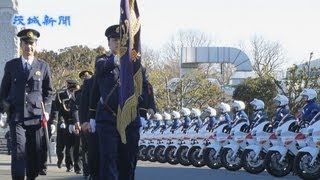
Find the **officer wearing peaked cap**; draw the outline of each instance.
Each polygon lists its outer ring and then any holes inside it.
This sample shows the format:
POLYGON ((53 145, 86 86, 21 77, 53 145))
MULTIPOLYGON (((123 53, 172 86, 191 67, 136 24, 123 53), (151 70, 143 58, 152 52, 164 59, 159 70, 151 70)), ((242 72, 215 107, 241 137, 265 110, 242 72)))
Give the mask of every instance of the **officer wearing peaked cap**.
POLYGON ((81 71, 79 74, 79 78, 83 80, 91 78, 91 77, 93 74, 94 73, 88 70, 83 70, 85 71, 81 71))
POLYGON ((24 180, 26 174, 28 180, 34 179, 38 176, 40 168, 41 150, 41 144, 40 140, 43 132, 40 121, 43 114, 48 119, 51 108, 51 104, 53 92, 51 76, 49 64, 35 57, 35 53, 37 45, 37 41, 40 36, 39 32, 33 29, 25 29, 16 34, 20 39, 20 47, 22 50, 22 56, 8 61, 5 65, 3 78, 1 83, 0 94, 0 112, 6 111, 9 114, 8 118, 12 140, 11 172, 13 180, 24 180), (46 113, 42 113, 42 103, 44 103, 46 113))
POLYGON ((90 128, 89 110, 90 92, 93 85, 94 75, 86 77, 85 78, 82 74, 86 75, 84 74, 86 73, 79 73, 79 78, 83 79, 83 84, 81 88, 81 94, 79 112, 79 119, 81 126, 82 143, 83 169, 84 176, 90 176, 90 180, 98 180, 99 178, 99 146, 97 132, 94 131, 96 130, 90 128), (86 166, 87 164, 87 170, 86 168, 85 170, 86 166))
POLYGON ((74 163, 74 170, 76 174, 81 174, 81 170, 80 153, 80 133, 81 129, 79 119, 79 110, 81 94, 81 90, 80 85, 78 81, 68 81, 68 89, 71 93, 70 106, 70 110, 72 115, 72 119, 69 125, 69 132, 67 136, 67 138, 69 142, 66 147, 66 151, 73 151, 69 154, 72 154, 74 163))
POLYGON ((81 141, 81 157, 83 169, 83 175, 86 179, 89 175, 91 179, 94 179, 94 177, 98 168, 98 166, 94 167, 96 166, 93 164, 98 164, 98 159, 91 160, 94 159, 91 157, 95 157, 98 152, 98 151, 94 150, 98 148, 97 143, 92 143, 89 141, 97 142, 93 139, 96 139, 94 135, 91 139, 91 133, 88 132, 89 124, 88 114, 89 100, 89 95, 90 89, 92 86, 92 77, 93 73, 88 70, 84 70, 79 73, 79 77, 83 82, 81 86, 79 91, 77 93, 79 97, 80 98, 76 98, 78 103, 78 122, 75 122, 82 126, 81 127, 80 139, 81 141), (94 151, 94 153, 92 153, 92 148, 94 151))
MULTIPOLYGON (((67 80, 67 88, 59 91, 56 96, 55 105, 58 116, 57 137, 56 151, 58 159, 57 166, 58 164, 58 168, 61 168, 62 163, 64 156, 64 150, 65 148, 65 161, 67 172, 73 171, 73 165, 75 170, 76 171, 80 171, 81 167, 79 165, 78 160, 79 159, 75 158, 73 163, 73 159, 71 156, 71 149, 77 141, 72 132, 74 123, 74 109, 72 105, 74 91, 78 90, 80 87, 79 83, 75 80, 67 80), (69 131, 70 128, 71 134, 69 131)), ((77 150, 76 152, 76 158, 77 156, 77 150)))
MULTIPOLYGON (((119 25, 113 25, 106 29, 105 34, 108 39, 108 45, 112 53, 100 56, 96 62, 95 76, 90 95, 90 115, 91 129, 96 129, 97 131, 100 149, 100 179, 125 180, 133 180, 136 164, 136 157, 138 150, 137 150, 139 138, 140 117, 138 114, 135 121, 132 122, 127 128, 126 133, 131 135, 127 137, 127 144, 123 144, 120 139, 120 137, 116 127, 117 121, 117 113, 119 102, 119 83, 120 69, 118 63, 118 57, 116 56, 120 43, 120 33, 119 25)), ((148 81, 143 70, 143 92, 148 92, 148 81)), ((141 98, 141 102, 141 104, 148 104, 143 107, 147 109, 150 107, 154 108, 154 101, 146 101, 149 103, 142 103, 142 101, 147 100, 141 98)), ((156 110, 150 110, 151 112, 156 110)))

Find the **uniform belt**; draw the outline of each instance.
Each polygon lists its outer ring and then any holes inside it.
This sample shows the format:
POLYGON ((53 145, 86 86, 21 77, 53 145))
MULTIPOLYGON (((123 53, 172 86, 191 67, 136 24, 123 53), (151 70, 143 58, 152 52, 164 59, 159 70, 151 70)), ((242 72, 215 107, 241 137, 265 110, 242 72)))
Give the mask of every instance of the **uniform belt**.
POLYGON ((107 104, 105 104, 103 99, 104 98, 100 97, 100 102, 105 108, 105 110, 111 112, 113 116, 117 116, 116 112, 113 111, 111 107, 107 104))
POLYGON ((23 122, 25 126, 37 125, 41 123, 40 122, 39 119, 34 119, 30 120, 27 120, 23 122))

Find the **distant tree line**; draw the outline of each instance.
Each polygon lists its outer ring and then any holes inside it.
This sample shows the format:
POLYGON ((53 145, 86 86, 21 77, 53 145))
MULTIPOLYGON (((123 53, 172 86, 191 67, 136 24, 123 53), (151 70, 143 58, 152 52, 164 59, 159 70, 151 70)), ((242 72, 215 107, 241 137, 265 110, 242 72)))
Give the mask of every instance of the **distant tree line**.
MULTIPOLYGON (((202 109, 208 106, 215 107, 221 102, 226 102, 231 104, 233 100, 241 100, 245 102, 247 106, 246 110, 251 115, 252 109, 249 104, 254 98, 258 98, 264 101, 267 113, 271 117, 275 112, 275 104, 273 99, 278 93, 286 95, 289 99, 289 105, 292 113, 296 113, 300 109, 302 104, 298 101, 298 97, 303 88, 314 88, 319 89, 318 76, 319 78, 319 70, 315 68, 311 68, 308 62, 299 68, 295 65, 286 70, 288 75, 284 81, 278 81, 276 78, 276 73, 285 62, 284 49, 279 42, 268 41, 256 35, 249 44, 249 48, 245 47, 240 48, 248 54, 250 58, 257 76, 246 79, 240 85, 233 87, 236 89, 231 97, 223 92, 223 86, 227 84, 235 70, 232 64, 223 64, 223 73, 217 64, 212 64, 200 65, 189 73, 180 77, 181 47, 206 47, 213 46, 209 36, 199 31, 189 30, 178 32, 160 49, 152 49, 145 45, 142 46, 142 63, 147 68, 149 79, 153 85, 155 94, 155 98, 157 105, 159 111, 165 111, 178 110, 182 107, 194 107, 202 109), (218 83, 211 81, 215 79, 218 83), (174 84, 170 84, 174 80, 174 84)), ((94 70, 95 59, 99 55, 103 54, 106 50, 101 46, 91 49, 86 46, 79 45, 68 47, 61 49, 57 52, 44 50, 38 52, 38 57, 48 62, 51 66, 53 78, 54 86, 57 90, 63 88, 67 79, 78 79, 78 73, 83 70, 94 70)))

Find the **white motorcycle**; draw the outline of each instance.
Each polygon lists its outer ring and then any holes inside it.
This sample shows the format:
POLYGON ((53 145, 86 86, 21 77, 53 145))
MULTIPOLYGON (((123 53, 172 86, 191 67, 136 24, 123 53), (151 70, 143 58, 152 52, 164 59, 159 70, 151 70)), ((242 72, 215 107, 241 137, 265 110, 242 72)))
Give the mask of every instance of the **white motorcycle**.
POLYGON ((140 160, 145 161, 147 160, 146 152, 146 149, 149 144, 148 144, 151 139, 152 138, 148 138, 150 137, 152 128, 151 128, 147 130, 143 130, 140 134, 139 147, 137 158, 140 160))
POLYGON ((204 160, 203 152, 207 145, 207 140, 210 135, 212 135, 212 132, 207 131, 208 123, 207 123, 199 129, 198 132, 192 132, 195 133, 194 137, 195 137, 191 148, 189 150, 187 155, 189 160, 193 166, 198 167, 202 167, 206 164, 204 160))
POLYGON ((229 124, 230 123, 226 120, 224 120, 219 122, 218 122, 213 129, 213 134, 208 137, 208 143, 209 143, 204 151, 204 160, 207 166, 212 169, 218 169, 223 166, 222 165, 220 155, 220 151, 222 148, 224 146, 228 144, 229 128, 228 130, 229 124))
POLYGON ((297 121, 295 117, 291 115, 286 115, 280 122, 277 129, 275 130, 276 132, 276 136, 281 140, 279 144, 277 145, 272 146, 267 153, 265 159, 265 166, 268 173, 276 177, 281 177, 285 176, 289 174, 293 168, 293 164, 294 158, 297 154, 300 147, 295 138, 295 137, 299 134, 294 131, 296 131, 295 127, 297 127, 297 121))
POLYGON ((249 126, 249 122, 248 119, 238 119, 232 126, 231 132, 228 138, 229 140, 229 144, 224 146, 221 152, 221 161, 223 166, 227 169, 233 171, 239 170, 242 167, 241 160, 242 153, 246 146, 247 146, 245 137, 249 134, 247 131, 249 126))
POLYGON ((179 162, 178 157, 177 159, 176 152, 177 150, 180 146, 181 139, 183 138, 184 134, 182 131, 183 127, 183 125, 180 125, 179 127, 174 130, 172 135, 170 139, 168 141, 169 145, 168 146, 165 150, 165 154, 166 160, 169 164, 174 165, 178 164, 179 162))
POLYGON ((320 179, 320 156, 319 152, 320 144, 320 113, 318 113, 313 119, 310 123, 307 129, 307 134, 302 134, 302 133, 296 136, 296 139, 305 142, 308 146, 300 149, 294 160, 294 166, 295 172, 300 178, 305 179, 311 180, 320 179))
POLYGON ((159 139, 160 129, 160 128, 156 130, 151 132, 151 137, 149 141, 149 143, 145 151, 146 151, 146 156, 148 161, 152 162, 156 162, 156 159, 154 153, 156 146, 158 146, 160 140, 161 142, 161 139, 159 139))
POLYGON ((270 122, 267 118, 262 118, 257 121, 250 134, 247 135, 246 139, 249 145, 250 146, 247 146, 243 152, 242 157, 242 165, 244 169, 248 172, 252 174, 257 174, 262 172, 265 170, 264 161, 265 156, 268 150, 271 146, 269 138, 272 134, 272 128, 269 128, 270 122))
POLYGON ((166 163, 167 161, 165 156, 165 152, 166 148, 170 145, 171 140, 172 132, 170 132, 170 127, 167 128, 163 130, 161 135, 160 135, 159 139, 162 139, 159 142, 158 146, 155 148, 154 153, 155 158, 158 162, 162 163, 166 163))
POLYGON ((183 131, 185 131, 181 136, 179 144, 180 145, 175 154, 177 157, 180 164, 184 166, 188 166, 192 164, 191 163, 188 158, 188 152, 191 147, 192 147, 196 137, 195 126, 196 128, 194 121, 192 121, 190 127, 187 127, 189 128, 183 131))

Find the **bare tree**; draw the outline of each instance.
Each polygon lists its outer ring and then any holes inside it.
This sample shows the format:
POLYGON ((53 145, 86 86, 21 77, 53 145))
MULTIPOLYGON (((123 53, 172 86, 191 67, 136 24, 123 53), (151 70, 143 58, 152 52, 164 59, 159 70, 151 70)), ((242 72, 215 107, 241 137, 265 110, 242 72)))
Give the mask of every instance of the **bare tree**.
POLYGON ((269 75, 274 75, 275 71, 275 70, 280 69, 280 66, 284 64, 284 50, 282 45, 278 42, 267 41, 260 36, 256 36, 252 39, 251 44, 251 51, 253 59, 253 68, 255 72, 256 72, 258 76, 269 75))
POLYGON ((159 100, 165 97, 165 101, 162 101, 162 105, 165 107, 179 107, 180 103, 182 103, 181 97, 181 92, 177 93, 177 92, 173 93, 169 93, 168 84, 167 84, 171 79, 175 78, 180 77, 180 72, 181 50, 184 47, 206 47, 210 45, 211 41, 209 37, 205 33, 195 30, 181 30, 172 36, 170 41, 165 45, 161 52, 160 58, 163 60, 159 62, 163 63, 157 67, 161 72, 157 71, 158 75, 157 78, 163 79, 162 82, 164 82, 160 88, 166 88, 162 90, 162 95, 159 91, 159 100), (180 97, 178 94, 180 93, 180 97))
POLYGON ((186 47, 206 47, 210 45, 211 43, 209 36, 202 32, 195 30, 181 30, 172 36, 170 41, 166 44, 165 45, 162 51, 161 56, 163 58, 164 62, 165 68, 169 68, 173 74, 174 78, 179 76, 180 63, 181 59, 181 48, 186 47))

